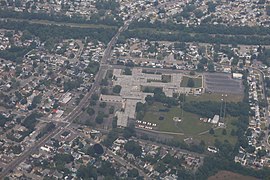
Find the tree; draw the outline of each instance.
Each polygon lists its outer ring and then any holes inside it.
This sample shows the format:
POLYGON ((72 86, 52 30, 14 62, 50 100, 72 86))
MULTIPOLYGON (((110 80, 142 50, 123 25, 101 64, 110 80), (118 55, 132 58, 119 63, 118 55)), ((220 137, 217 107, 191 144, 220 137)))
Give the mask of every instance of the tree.
POLYGON ((227 133, 226 129, 223 129, 222 132, 223 135, 227 135, 227 133))
POLYGON ((90 100, 90 106, 95 106, 96 105, 96 101, 94 100, 90 100))
POLYGON ((132 72, 130 68, 126 67, 124 70, 124 74, 127 75, 132 75, 132 72))
POLYGON ((204 16, 204 14, 202 10, 198 9, 197 8, 194 12, 194 16, 195 14, 196 18, 200 18, 204 16))
POLYGON ((113 87, 113 92, 117 94, 119 94, 121 90, 122 87, 119 85, 117 85, 113 87))
POLYGON ((98 105, 102 108, 105 108, 107 104, 105 103, 107 102, 102 102, 98 105))
POLYGON ((211 1, 209 2, 208 2, 207 6, 208 4, 208 13, 215 12, 216 10, 216 4, 211 1))
POLYGON ((24 98, 22 99, 21 99, 20 103, 23 105, 27 104, 27 100, 28 99, 24 98))
POLYGON ((95 110, 92 108, 88 107, 87 110, 88 115, 93 116, 95 114, 95 110))
POLYGON ((167 169, 166 165, 161 161, 157 163, 155 169, 157 171, 160 173, 164 173, 167 169))
POLYGON ((270 5, 267 5, 266 8, 266 12, 269 17, 270 15, 270 5))
POLYGON ((109 91, 106 87, 102 87, 100 90, 101 94, 105 95, 109 93, 109 91))
POLYGON ((138 170, 133 168, 134 169, 128 170, 128 177, 133 178, 140 176, 139 175, 139 174, 138 170))
POLYGON ((89 164, 86 168, 86 166, 80 166, 78 170, 77 171, 76 175, 78 178, 85 179, 97 179, 97 170, 91 166, 89 164))
POLYGON ((117 128, 117 116, 115 116, 114 118, 113 116, 112 124, 112 128, 117 128))
POLYGON ((108 86, 109 84, 108 79, 104 78, 106 79, 102 79, 100 83, 101 86, 108 86))
POLYGON ((109 114, 113 114, 114 112, 115 107, 113 106, 112 105, 109 109, 109 114))
POLYGON ((114 177, 115 175, 115 171, 112 165, 109 161, 103 161, 101 167, 97 169, 97 172, 101 175, 105 176, 106 177, 114 177))
POLYGON ((145 99, 148 104, 150 105, 154 103, 154 99, 151 95, 147 95, 145 99))
POLYGON ((195 75, 195 71, 190 71, 190 73, 189 74, 193 76, 195 75))
POLYGON ((194 87, 195 85, 193 78, 188 78, 187 87, 194 87))
POLYGON ((136 157, 140 156, 142 152, 142 147, 136 142, 132 140, 130 141, 128 141, 125 145, 124 147, 126 151, 132 154, 136 157))
POLYGON ((100 97, 96 94, 93 94, 91 97, 92 100, 97 101, 99 98, 100 97))
POLYGON ((200 63, 198 63, 197 68, 198 71, 200 72, 204 71, 204 64, 200 63))
POLYGON ((209 134, 213 134, 211 135, 215 134, 214 129, 212 127, 209 131, 209 134))
POLYGON ((207 67, 209 72, 214 72, 215 71, 214 64, 213 62, 209 62, 207 67))
POLYGON ((54 157, 54 161, 63 162, 64 163, 68 163, 73 162, 74 158, 71 154, 67 154, 65 153, 63 154, 56 154, 54 157))
POLYGON ((133 136, 136 136, 136 133, 134 125, 132 126, 126 127, 123 132, 123 137, 127 139, 128 139, 133 136))
POLYGON ((39 104, 40 104, 42 99, 42 95, 37 95, 39 96, 36 96, 33 98, 32 105, 34 108, 39 104))
POLYGON ((104 119, 103 116, 103 115, 98 114, 95 119, 96 123, 98 124, 102 124, 104 119))

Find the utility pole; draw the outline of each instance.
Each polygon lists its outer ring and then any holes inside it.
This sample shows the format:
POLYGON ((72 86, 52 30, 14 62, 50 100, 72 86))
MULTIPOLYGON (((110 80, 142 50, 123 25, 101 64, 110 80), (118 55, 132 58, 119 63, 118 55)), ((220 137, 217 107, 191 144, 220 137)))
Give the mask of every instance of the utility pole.
MULTIPOLYGON (((223 99, 222 97, 221 101, 220 114, 219 119, 221 119, 223 110, 223 99)), ((222 94, 222 96, 223 96, 223 95, 222 94)))
POLYGON ((224 101, 224 108, 223 117, 225 123, 226 111, 226 102, 227 94, 225 94, 224 101))

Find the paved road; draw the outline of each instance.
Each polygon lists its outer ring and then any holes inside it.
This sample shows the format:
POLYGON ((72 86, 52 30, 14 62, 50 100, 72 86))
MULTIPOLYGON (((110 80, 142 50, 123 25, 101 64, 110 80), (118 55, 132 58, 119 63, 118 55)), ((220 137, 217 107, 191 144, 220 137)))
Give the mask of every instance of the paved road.
MULTIPOLYGON (((65 121, 69 123, 64 127, 68 127, 82 112, 82 109, 87 106, 92 95, 93 94, 98 91, 99 87, 99 83, 100 83, 109 67, 108 65, 109 61, 112 51, 113 46, 115 45, 120 34, 121 33, 126 30, 132 21, 138 18, 143 14, 147 12, 145 10, 144 12, 140 12, 135 15, 129 20, 125 22, 123 26, 119 28, 119 29, 108 44, 106 49, 105 50, 102 58, 100 64, 100 69, 96 75, 95 80, 90 90, 84 97, 80 102, 78 106, 65 118, 61 121, 65 121)), ((36 142, 35 145, 24 151, 22 155, 18 157, 6 166, 0 175, 0 179, 2 179, 13 170, 22 162, 26 159, 40 147, 45 144, 48 140, 57 135, 63 132, 65 128, 61 127, 58 123, 55 129, 44 136, 41 140, 36 142)), ((167 3, 161 4, 159 6, 148 9, 147 11, 151 11, 157 8, 163 7, 172 4, 176 1, 172 1, 167 3)))
MULTIPOLYGON (((150 179, 145 173, 143 170, 128 162, 123 158, 120 156, 114 153, 109 149, 106 147, 102 145, 102 146, 104 150, 109 156, 113 157, 115 161, 116 161, 122 165, 129 169, 132 169, 133 168, 138 170, 139 174, 145 178, 146 179, 150 179)), ((88 137, 84 134, 80 132, 77 132, 81 135, 85 138, 86 138, 92 142, 90 143, 96 144, 96 142, 92 139, 88 137)))
MULTIPOLYGON (((78 106, 65 118, 62 121, 70 122, 65 126, 67 127, 82 113, 82 109, 87 106, 92 95, 93 94, 98 90, 99 86, 99 84, 101 81, 108 68, 106 64, 107 59, 108 59, 111 54, 112 48, 116 42, 118 37, 122 31, 127 25, 122 26, 109 43, 107 47, 104 52, 103 58, 101 60, 101 64, 100 69, 96 75, 94 84, 90 90, 84 97, 80 102, 78 106)), ((0 175, 0 179, 2 179, 12 170, 13 170, 22 162, 40 147, 46 143, 46 142, 57 134, 59 134, 64 131, 64 128, 63 128, 58 124, 54 130, 49 133, 45 136, 33 146, 27 150, 25 150, 23 154, 17 158, 7 165, 1 173, 0 175)))
MULTIPOLYGON (((268 140, 269 135, 268 135, 270 132, 268 128, 269 124, 270 126, 269 110, 269 105, 267 101, 267 103, 265 117, 266 117, 266 121, 265 125, 267 128, 267 130, 265 132, 265 137, 263 141, 263 143, 268 150, 270 150, 270 146, 268 140)), ((263 71, 258 68, 254 67, 251 67, 252 69, 260 74, 260 81, 263 87, 263 99, 267 100, 266 90, 265 83, 265 75, 263 71)))

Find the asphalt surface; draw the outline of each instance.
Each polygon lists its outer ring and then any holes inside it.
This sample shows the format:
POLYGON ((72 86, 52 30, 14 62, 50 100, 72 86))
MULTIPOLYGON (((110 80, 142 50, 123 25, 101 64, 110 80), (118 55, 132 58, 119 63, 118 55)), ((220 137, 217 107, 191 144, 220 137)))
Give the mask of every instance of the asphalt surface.
MULTIPOLYGON (((119 30, 112 39, 107 46, 107 47, 104 52, 103 59, 102 57, 100 65, 101 63, 100 69, 96 75, 94 84, 93 84, 91 89, 90 90, 84 97, 80 102, 80 103, 67 117, 62 120, 63 121, 70 122, 65 126, 67 127, 82 113, 82 109, 87 106, 92 95, 93 94, 98 90, 99 86, 99 84, 103 78, 108 68, 107 64, 106 66, 107 60, 111 54, 112 48, 116 42, 118 37, 122 31, 123 29, 127 28, 128 24, 127 24, 122 27, 119 30)), ((46 143, 46 142, 57 134, 61 134, 64 130, 65 129, 58 124, 54 130, 50 132, 46 135, 39 141, 37 141, 35 145, 28 149, 24 151, 22 155, 18 157, 10 163, 5 167, 4 168, 0 175, 0 179, 2 179, 13 170, 22 162, 26 159, 40 147, 46 143)))
POLYGON ((206 91, 207 92, 225 93, 232 94, 243 94, 243 90, 244 90, 242 83, 242 80, 240 80, 232 79, 230 74, 214 73, 208 73, 204 75, 204 80, 206 91))
MULTIPOLYGON (((100 64, 100 68, 98 72, 95 77, 95 81, 92 86, 92 87, 89 91, 80 102, 78 106, 65 118, 61 121, 65 121, 68 122, 64 128, 57 124, 54 130, 53 130, 44 136, 41 140, 36 142, 35 145, 24 151, 20 156, 15 159, 5 167, 4 168, 0 175, 0 179, 2 179, 12 171, 22 162, 42 146, 50 139, 55 136, 63 132, 64 132, 65 127, 66 128, 82 113, 82 109, 87 106, 91 97, 95 92, 99 90, 99 83, 100 83, 109 67, 107 64, 109 64, 110 57, 112 52, 112 49, 116 43, 120 33, 126 30, 131 22, 139 17, 143 14, 145 13, 145 11, 139 13, 135 15, 129 20, 121 27, 119 29, 108 44, 106 49, 105 50, 102 58, 100 64)), ((159 6, 148 9, 147 11, 151 11, 158 8, 175 3, 175 1, 172 1, 167 3, 161 4, 159 6)))

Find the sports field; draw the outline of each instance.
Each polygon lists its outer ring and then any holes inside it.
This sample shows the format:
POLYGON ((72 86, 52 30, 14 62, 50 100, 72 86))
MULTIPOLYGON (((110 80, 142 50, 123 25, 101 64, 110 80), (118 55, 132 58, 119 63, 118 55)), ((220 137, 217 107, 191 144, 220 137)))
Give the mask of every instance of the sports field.
MULTIPOLYGON (((184 133, 174 136, 178 139, 184 140, 186 138, 192 138, 195 140, 199 141, 203 140, 207 145, 213 145, 216 139, 222 142, 227 139, 231 144, 235 144, 237 137, 231 135, 233 128, 236 132, 236 128, 232 123, 238 120, 236 119, 238 118, 226 117, 226 134, 223 129, 224 128, 215 127, 210 123, 206 123, 199 120, 201 117, 195 114, 183 111, 179 106, 169 108, 161 103, 156 102, 152 105, 147 106, 147 111, 144 117, 143 121, 152 123, 157 124, 157 131, 169 132, 174 133, 184 133), (209 134, 209 130, 213 127, 215 134, 209 134), (173 120, 174 117, 177 117, 182 120, 179 122, 173 120)), ((219 101, 224 98, 224 94, 218 93, 207 94, 209 93, 200 96, 196 96, 190 95, 186 97, 186 102, 191 101, 219 101)), ((233 94, 235 95, 226 95, 226 102, 237 102, 241 101, 243 97, 240 95, 233 94)))
POLYGON ((180 107, 176 107, 168 108, 161 103, 154 103, 153 105, 149 106, 147 111, 144 117, 143 121, 149 122, 157 124, 157 130, 162 131, 180 133, 182 133, 190 135, 196 135, 201 132, 206 131, 210 129, 212 125, 207 123, 204 123, 199 120, 200 117, 198 115, 187 112, 182 112, 181 108, 180 107), (177 122, 172 119, 175 117, 181 118, 181 122, 177 122), (161 110, 166 110, 164 109, 168 109, 168 112, 161 112, 161 110), (164 118, 163 120, 159 120, 160 118, 164 118))

